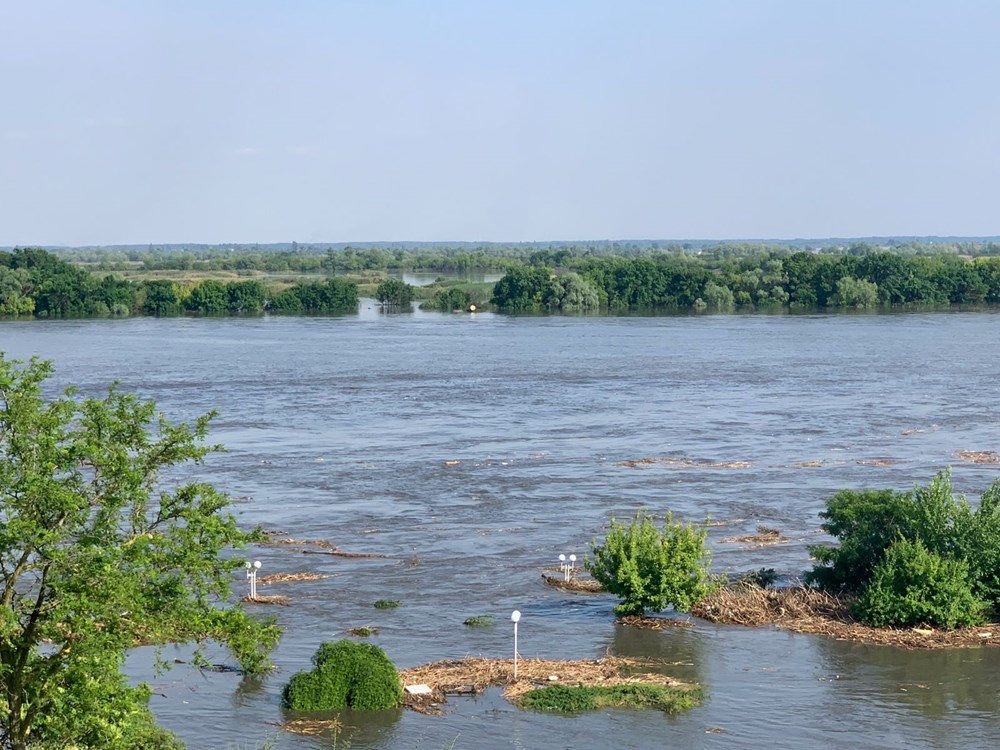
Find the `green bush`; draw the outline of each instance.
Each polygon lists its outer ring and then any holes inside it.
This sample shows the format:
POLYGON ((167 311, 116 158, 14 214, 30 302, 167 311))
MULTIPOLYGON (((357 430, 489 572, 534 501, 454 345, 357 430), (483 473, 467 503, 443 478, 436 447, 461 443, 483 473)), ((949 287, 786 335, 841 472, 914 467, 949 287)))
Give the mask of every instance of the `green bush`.
POLYGON ((398 672, 380 648, 370 644, 342 640, 337 642, 323 642, 313 657, 314 668, 308 672, 299 672, 293 676, 282 692, 282 702, 285 707, 302 711, 315 711, 349 707, 360 710, 378 710, 396 707, 402 703, 403 693, 398 672))
POLYGON ((809 546, 809 553, 817 562, 812 571, 806 573, 805 581, 826 590, 841 593, 857 593, 864 587, 892 542, 901 536, 909 536, 912 532, 909 520, 909 494, 885 490, 842 490, 827 501, 827 509, 819 514, 825 521, 822 525, 823 531, 840 540, 840 546, 835 548, 824 545, 809 546))
MULTIPOLYGON (((912 549, 905 548, 906 556, 897 551, 890 571, 879 566, 888 559, 888 551, 901 541, 918 544, 923 551, 947 563, 961 563, 974 601, 993 611, 1000 609, 1000 479, 983 493, 978 507, 974 512, 965 497, 956 497, 952 489, 950 472, 942 471, 925 487, 915 487, 911 492, 895 492, 891 490, 841 491, 827 501, 823 529, 840 540, 840 547, 814 546, 809 549, 818 562, 806 576, 806 582, 839 593, 853 593, 867 597, 868 604, 863 607, 869 621, 904 621, 913 616, 914 607, 900 599, 901 612, 893 616, 875 603, 890 601, 884 594, 891 580, 900 581, 906 564, 913 565, 911 585, 917 600, 926 597, 924 577, 936 576, 951 580, 958 574, 948 566, 936 567, 912 549), (876 582, 876 570, 880 592, 867 592, 876 582)), ((937 597, 933 608, 942 613, 934 616, 937 623, 950 622, 949 608, 937 597)), ((957 598, 957 608, 967 605, 963 587, 949 586, 945 589, 957 598)), ((980 608, 974 608, 974 621, 983 614, 980 608)))
POLYGON ((389 600, 381 599, 374 602, 373 607, 380 609, 388 609, 397 608, 401 605, 400 601, 396 600, 389 600))
POLYGON ((388 278, 378 285, 376 292, 376 299, 385 306, 392 306, 405 307, 409 306, 414 297, 414 288, 410 285, 398 279, 392 278, 388 278))
POLYGON ((974 595, 969 578, 969 567, 964 561, 947 559, 929 551, 920 540, 914 541, 900 540, 889 547, 882 562, 876 567, 871 581, 855 606, 855 612, 862 621, 875 627, 906 627, 920 625, 928 625, 951 628, 981 624, 985 618, 986 605, 974 595))
POLYGON ((473 616, 466 619, 463 624, 470 627, 487 627, 494 626, 496 623, 495 617, 491 615, 480 615, 476 616, 473 616))
POLYGON ((619 524, 612 517, 610 529, 603 544, 592 543, 593 558, 585 561, 586 570, 606 589, 620 597, 622 603, 614 608, 619 616, 642 615, 648 610, 659 612, 672 605, 677 611, 687 611, 718 585, 709 572, 710 556, 705 547, 706 528, 672 522, 672 517, 668 513, 662 530, 657 528, 650 517, 643 511, 629 525, 619 524))

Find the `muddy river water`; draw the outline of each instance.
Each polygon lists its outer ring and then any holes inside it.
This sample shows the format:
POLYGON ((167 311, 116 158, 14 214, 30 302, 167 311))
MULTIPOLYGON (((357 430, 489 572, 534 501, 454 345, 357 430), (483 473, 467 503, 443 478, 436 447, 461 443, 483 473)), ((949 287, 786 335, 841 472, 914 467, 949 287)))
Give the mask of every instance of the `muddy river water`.
POLYGON ((626 518, 640 508, 698 521, 711 516, 715 571, 734 572, 766 566, 792 578, 810 565, 806 546, 823 539, 817 515, 826 497, 842 487, 908 487, 951 465, 956 488, 975 496, 1000 474, 1000 466, 962 462, 955 452, 1000 450, 1000 315, 993 313, 649 317, 508 317, 491 315, 381 314, 366 301, 359 315, 340 318, 187 319, 3 323, 0 350, 20 359, 35 354, 56 360, 56 382, 97 394, 114 379, 152 399, 173 419, 218 410, 213 437, 228 448, 198 471, 233 496, 240 523, 386 557, 357 559, 305 553, 291 544, 250 550, 263 565, 261 574, 311 572, 331 577, 261 589, 291 597, 288 607, 257 607, 279 617, 286 634, 274 658, 280 669, 262 681, 177 667, 158 677, 142 649, 129 658, 130 675, 151 681, 157 718, 195 748, 607 748, 991 748, 1000 745, 1000 651, 980 649, 917 652, 694 621, 694 627, 653 632, 615 626, 610 596, 565 594, 542 584, 540 573, 562 553, 582 556, 613 515, 626 518), (381 629, 373 639, 399 667, 470 655, 507 656, 512 649, 511 610, 520 609, 519 650, 523 657, 596 658, 606 653, 656 657, 674 663, 669 672, 705 686, 705 705, 675 718, 652 712, 606 711, 567 719, 517 710, 492 690, 477 698, 452 698, 443 717, 401 712, 341 715, 344 727, 334 738, 281 733, 280 688, 292 672, 304 669, 317 645, 364 624, 381 629), (762 526, 780 529, 790 542, 760 549, 721 541, 762 526), (465 628, 464 618, 495 615, 493 628, 465 628), (376 599, 400 600, 398 610, 374 609, 376 599), (672 462, 626 465, 640 458, 670 458, 672 462))

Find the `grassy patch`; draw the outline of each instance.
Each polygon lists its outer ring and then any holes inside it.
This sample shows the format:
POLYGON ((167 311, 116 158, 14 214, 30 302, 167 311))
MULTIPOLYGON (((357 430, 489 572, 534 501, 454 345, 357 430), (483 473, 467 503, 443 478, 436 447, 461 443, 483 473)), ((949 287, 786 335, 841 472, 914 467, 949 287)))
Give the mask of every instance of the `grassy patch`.
POLYGON ((564 713, 578 713, 606 708, 652 709, 670 713, 676 713, 696 707, 701 703, 703 696, 701 689, 689 689, 649 684, 637 683, 606 686, 582 686, 550 685, 526 693, 519 699, 522 706, 533 710, 564 713))
POLYGON ((387 600, 381 599, 374 602, 373 607, 380 609, 390 609, 399 607, 401 604, 401 602, 397 600, 387 600))
POLYGON ((487 627, 494 626, 496 623, 495 617, 488 615, 481 615, 477 616, 473 616, 466 619, 463 624, 470 627, 487 627))

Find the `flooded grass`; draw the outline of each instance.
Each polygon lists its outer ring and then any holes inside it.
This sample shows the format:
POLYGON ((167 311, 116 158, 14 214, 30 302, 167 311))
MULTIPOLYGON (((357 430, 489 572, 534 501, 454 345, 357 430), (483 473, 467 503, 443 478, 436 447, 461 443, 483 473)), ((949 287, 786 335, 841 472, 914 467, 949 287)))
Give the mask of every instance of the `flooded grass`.
POLYGON ((700 689, 686 689, 654 684, 638 683, 612 686, 554 685, 542 687, 524 694, 519 705, 533 710, 564 713, 579 713, 609 708, 619 708, 662 711, 671 714, 697 707, 702 701, 703 695, 700 689))

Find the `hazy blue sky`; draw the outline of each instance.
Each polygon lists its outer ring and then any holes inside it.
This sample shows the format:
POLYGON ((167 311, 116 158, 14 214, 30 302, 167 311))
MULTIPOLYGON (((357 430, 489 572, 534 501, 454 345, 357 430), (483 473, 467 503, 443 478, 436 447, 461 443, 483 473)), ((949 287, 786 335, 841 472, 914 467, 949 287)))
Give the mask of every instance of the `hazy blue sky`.
POLYGON ((882 0, 611 1, 479 0, 0 0, 0 245, 192 242, 796 237, 1000 233, 1000 2, 882 0))

